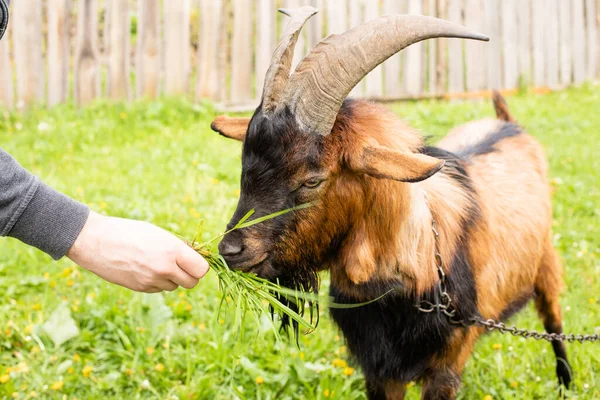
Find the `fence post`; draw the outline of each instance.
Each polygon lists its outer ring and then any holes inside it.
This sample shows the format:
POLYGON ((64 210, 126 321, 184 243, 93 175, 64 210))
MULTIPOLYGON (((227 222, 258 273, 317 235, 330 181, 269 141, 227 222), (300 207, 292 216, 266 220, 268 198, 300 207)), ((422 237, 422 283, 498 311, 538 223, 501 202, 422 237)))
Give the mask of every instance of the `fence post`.
POLYGON ((115 99, 128 99, 130 94, 129 68, 130 62, 130 51, 129 47, 130 29, 130 22, 128 2, 121 0, 109 0, 106 5, 106 9, 105 32, 107 32, 105 38, 105 58, 107 62, 107 93, 110 98, 115 99))
POLYGON ((261 98, 263 88, 265 75, 269 67, 272 54, 274 50, 274 39, 276 35, 275 12, 275 0, 260 0, 258 4, 258 14, 256 19, 257 23, 257 35, 255 52, 256 66, 256 97, 261 98))
MULTIPOLYGON (((465 41, 466 51, 466 89, 470 92, 478 92, 487 88, 486 80, 487 76, 488 60, 481 55, 487 54, 487 49, 488 43, 471 40, 465 41)), ((485 13, 481 2, 477 0, 467 0, 465 8, 465 26, 474 31, 487 33, 489 29, 485 22, 485 13)))
MULTIPOLYGON (((571 18, 572 16, 571 25, 573 30, 572 45, 574 57, 585 54, 586 45, 585 40, 585 32, 584 28, 585 23, 584 14, 583 0, 572 0, 572 11, 571 18)), ((581 84, 585 80, 586 70, 585 57, 583 60, 579 60, 573 64, 573 82, 576 84, 581 84)))
POLYGON ((517 25, 519 42, 518 43, 519 77, 529 84, 532 76, 531 55, 532 48, 531 37, 531 2, 527 1, 518 1, 517 25))
MULTIPOLYGON (((464 78, 464 56, 463 51, 464 41, 460 40, 448 40, 448 93, 463 93, 465 89, 464 78)), ((448 20, 458 24, 463 25, 461 2, 449 0, 448 9, 448 20)))
MULTIPOLYGON (((434 89, 436 94, 443 94, 447 92, 448 78, 448 41, 437 41, 435 52, 436 64, 435 68, 436 80, 436 86, 434 89)), ((443 19, 448 19, 447 12, 448 0, 436 0, 435 8, 437 17, 443 19)))
MULTIPOLYGON (((387 98, 399 98, 402 92, 401 73, 401 60, 402 54, 396 54, 386 61, 383 66, 385 78, 385 88, 384 93, 387 98)), ((388 15, 399 14, 403 12, 401 2, 394 0, 384 0, 384 14, 388 15)))
MULTIPOLYGON (((363 12, 364 0, 349 0, 349 19, 348 28, 353 28, 360 25, 365 19, 363 16, 363 12)), ((356 98, 364 97, 365 91, 365 80, 367 79, 363 79, 350 91, 349 97, 356 98)))
POLYGON ((9 54, 9 39, 12 35, 9 27, 0 43, 0 105, 9 108, 13 106, 14 102, 14 95, 13 76, 12 65, 9 54))
POLYGON ((17 80, 17 101, 25 105, 29 105, 34 102, 43 100, 44 92, 44 71, 42 55, 42 23, 41 8, 37 0, 20 0, 13 3, 13 12, 11 16, 11 27, 13 35, 13 39, 18 37, 18 40, 14 40, 14 46, 15 64, 17 80))
MULTIPOLYGON (((403 80, 404 90, 409 97, 415 97, 422 93, 424 80, 423 78, 424 62, 424 50, 423 43, 417 43, 403 50, 403 80)), ((422 0, 408 0, 408 14, 423 14, 423 7, 422 0)))
POLYGON ((586 17, 587 39, 587 44, 586 48, 587 52, 587 68, 586 79, 595 79, 597 75, 599 63, 598 56, 599 46, 598 37, 598 27, 597 25, 600 17, 597 13, 596 4, 596 0, 586 0, 586 17))
POLYGON ((251 3, 245 0, 233 0, 234 19, 233 26, 233 37, 231 57, 231 85, 230 100, 232 103, 239 104, 245 103, 253 98, 252 91, 252 23, 251 3))
POLYGON ((500 89, 502 86, 502 68, 501 47, 502 39, 500 35, 500 21, 499 19, 500 5, 498 0, 487 0, 484 2, 485 22, 485 33, 490 37, 490 41, 485 45, 487 54, 487 85, 482 89, 500 89))
POLYGON ((503 87, 509 89, 517 88, 519 84, 518 57, 518 38, 517 34, 518 26, 517 22, 518 10, 517 5, 519 0, 503 0, 501 3, 502 8, 501 13, 501 23, 503 52, 503 87))
POLYGON ((47 100, 48 106, 53 106, 63 102, 68 98, 69 66, 69 36, 70 24, 71 0, 48 0, 48 30, 47 53, 48 79, 48 91, 47 100))
POLYGON ((138 97, 144 97, 150 99, 156 98, 159 92, 160 50, 160 32, 159 3, 156 1, 138 0, 138 38, 136 54, 136 93, 138 97))
MULTIPOLYGON (((365 78, 365 96, 369 98, 379 98, 383 97, 383 68, 381 64, 372 70, 365 78)), ((379 1, 367 1, 365 5, 364 17, 364 21, 369 21, 377 18, 380 16, 379 5, 379 1)), ((418 2, 422 0, 414 0, 418 2)))
POLYGON ((75 99, 78 105, 83 105, 88 103, 100 94, 100 85, 99 62, 97 43, 98 24, 97 5, 96 0, 79 0, 77 36, 77 43, 75 55, 75 66, 74 87, 75 99))
POLYGON ((165 81, 165 92, 169 95, 185 94, 188 90, 190 67, 190 59, 189 55, 190 47, 190 0, 164 1, 164 21, 165 45, 164 49, 165 81))

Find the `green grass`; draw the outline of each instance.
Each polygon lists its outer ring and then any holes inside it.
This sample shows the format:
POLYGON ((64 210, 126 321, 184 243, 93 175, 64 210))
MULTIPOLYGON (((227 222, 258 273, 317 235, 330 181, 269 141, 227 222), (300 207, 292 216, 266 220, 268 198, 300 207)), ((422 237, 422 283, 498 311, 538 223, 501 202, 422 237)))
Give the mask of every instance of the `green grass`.
MULTIPOLYGON (((235 315, 230 311, 217 312, 220 300, 216 275, 211 272, 194 291, 180 290, 162 295, 142 295, 108 284, 65 259, 58 262, 12 239, 0 239, 0 383, 0 398, 9 398, 15 391, 22 400, 34 390, 39 398, 118 399, 152 398, 163 399, 325 399, 364 399, 364 383, 359 371, 345 368, 346 361, 352 367, 342 338, 324 310, 318 330, 300 339, 300 350, 292 342, 275 342, 268 321, 258 324, 249 318, 241 331, 233 330, 235 315), (57 347, 41 327, 57 309, 68 309, 79 330, 77 336, 57 347)), ((150 221, 185 238, 193 238, 200 220, 204 218, 203 241, 221 233, 234 209, 239 193, 240 145, 210 132, 209 123, 214 114, 209 105, 194 106, 182 101, 115 105, 100 103, 80 111, 68 105, 51 110, 34 109, 22 114, 0 112, 0 145, 50 185, 82 201, 101 213, 150 221)), ((507 99, 515 116, 547 149, 554 189, 555 241, 567 270, 567 289, 563 297, 565 332, 598 332, 600 328, 600 141, 600 87, 587 87, 543 96, 525 95, 507 99)), ((503 398, 538 399, 555 398, 554 356, 549 344, 491 333, 480 340, 464 374, 463 399, 503 398)), ((477 118, 494 115, 489 101, 460 103, 428 102, 394 104, 389 107, 427 134, 439 137, 456 125, 477 118)), ((600 398, 600 344, 570 344, 568 349, 575 376, 572 399, 600 398)), ((522 327, 543 329, 531 305, 511 321, 522 327)), ((410 400, 420 397, 417 385, 408 390, 410 400)))

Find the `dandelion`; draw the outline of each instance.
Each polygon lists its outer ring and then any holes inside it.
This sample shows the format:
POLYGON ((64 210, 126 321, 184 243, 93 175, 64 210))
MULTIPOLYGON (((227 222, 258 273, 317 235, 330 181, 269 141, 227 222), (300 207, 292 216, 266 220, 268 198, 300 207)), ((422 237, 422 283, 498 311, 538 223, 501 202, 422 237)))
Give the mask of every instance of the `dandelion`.
POLYGON ((354 370, 354 369, 355 368, 348 367, 344 368, 343 373, 343 374, 347 376, 351 376, 353 374, 354 370))
POLYGON ((264 378, 260 376, 257 376, 255 380, 256 384, 260 385, 264 383, 264 378))
POLYGON ((38 303, 37 303, 32 306, 33 310, 37 311, 41 309, 41 305, 38 303))
POLYGON ((123 119, 123 120, 127 118, 127 114, 125 112, 121 112, 120 114, 120 118, 123 119))
POLYGON ((74 283, 74 282, 72 279, 68 280, 67 285, 67 286, 72 287, 74 283))
POLYGON ((595 298, 590 298, 589 301, 590 304, 594 304, 596 302, 595 298))
POLYGON ((340 336, 338 335, 335 336, 335 341, 339 341, 340 340, 340 336))
POLYGON ((203 323, 202 323, 198 325, 199 330, 202 331, 206 330, 206 325, 203 323))
POLYGON ((192 306, 191 304, 187 304, 185 308, 186 310, 186 311, 190 312, 192 310, 192 306))
POLYGON ((496 344, 492 344, 494 345, 492 346, 494 350, 498 350, 502 349, 502 345, 498 343, 494 343, 496 344))
POLYGON ((107 207, 107 203, 103 201, 99 203, 100 210, 101 209, 106 209, 107 207))
POLYGON ((37 396, 37 392, 33 391, 32 390, 29 394, 29 397, 32 398, 36 398, 37 396))
POLYGON ((72 272, 71 268, 67 267, 68 268, 63 268, 63 270, 61 274, 62 277, 68 277, 71 273, 72 272))
POLYGON ((323 393, 323 394, 325 398, 329 398, 333 397, 335 393, 334 391, 330 391, 329 389, 325 389, 323 393))
POLYGON ((73 374, 75 371, 76 370, 72 367, 69 367, 67 371, 69 374, 73 374))
POLYGON ((305 358, 305 356, 304 352, 300 352, 299 354, 299 358, 302 360, 306 359, 305 358))
POLYGON ((146 348, 146 352, 149 356, 150 355, 154 354, 155 350, 153 347, 148 347, 146 348))
POLYGON ((142 327, 136 327, 136 331, 142 333, 146 331, 146 328, 142 327))
POLYGON ((0 383, 3 384, 9 381, 10 380, 10 376, 7 374, 3 375, 1 375, 0 378, 0 383))
POLYGON ((64 382, 61 380, 62 381, 58 381, 52 384, 50 388, 53 390, 59 391, 62 390, 63 386, 64 386, 64 382))
POLYGON ((79 354, 75 354, 73 357, 73 361, 75 362, 79 362, 81 359, 81 358, 79 354))
POLYGON ((131 376, 133 374, 133 370, 132 370, 128 368, 125 370, 125 374, 128 376, 131 376))
POLYGON ((164 369, 165 368, 163 364, 162 363, 158 363, 160 364, 155 365, 154 369, 159 372, 162 372, 164 369))
POLYGON ((16 399, 17 398, 19 398, 19 393, 17 392, 13 392, 11 396, 16 399))
POLYGON ((219 183, 220 182, 219 179, 215 178, 213 178, 211 182, 214 186, 215 185, 219 183))
POLYGON ((50 276, 51 275, 47 272, 46 271, 43 275, 44 279, 48 280, 50 276))
POLYGON ((334 367, 345 368, 347 367, 347 365, 346 361, 342 359, 337 358, 332 361, 332 364, 334 367))
POLYGON ((489 394, 487 394, 484 398, 484 400, 493 400, 493 397, 489 394))
POLYGON ((519 384, 518 383, 517 381, 512 381, 514 382, 511 382, 510 386, 513 388, 517 388, 519 384))
POLYGON ((89 377, 93 370, 93 367, 89 365, 87 365, 83 368, 82 373, 82 375, 87 378, 89 377))
POLYGON ((225 323, 224 319, 219 319, 219 321, 218 321, 220 325, 223 325, 225 323))
POLYGON ((50 283, 50 287, 55 288, 57 284, 56 281, 51 281, 50 283))

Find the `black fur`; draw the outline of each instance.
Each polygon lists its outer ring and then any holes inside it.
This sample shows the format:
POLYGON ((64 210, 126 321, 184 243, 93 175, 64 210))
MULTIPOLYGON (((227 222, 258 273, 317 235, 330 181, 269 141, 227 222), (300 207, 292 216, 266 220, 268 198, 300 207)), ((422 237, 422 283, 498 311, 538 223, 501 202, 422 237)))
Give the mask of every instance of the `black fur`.
POLYGON ((475 156, 485 154, 496 151, 495 145, 503 139, 521 134, 523 131, 519 125, 511 123, 504 123, 498 131, 491 133, 484 139, 471 146, 465 147, 456 153, 459 158, 465 159, 469 159, 475 156))
MULTIPOLYGON (((440 297, 439 286, 435 286, 418 298, 415 294, 404 289, 399 281, 381 282, 374 281, 360 285, 358 289, 362 294, 374 298, 383 294, 391 288, 397 289, 376 302, 355 308, 330 308, 331 315, 344 334, 350 350, 364 372, 372 397, 381 392, 386 381, 391 380, 406 382, 420 378, 428 369, 433 356, 442 353, 452 332, 465 329, 451 323, 445 315, 436 312, 423 313, 414 306, 421 299, 436 303, 440 297)), ((455 255, 451 265, 447 268, 446 283, 447 290, 458 311, 457 318, 465 320, 480 314, 477 308, 477 294, 467 247, 469 233, 474 221, 479 217, 479 208, 473 195, 473 203, 462 221, 462 234, 458 241, 455 255)), ((466 171, 457 157, 441 149, 426 147, 422 152, 447 160, 447 166, 440 173, 447 173, 459 182, 464 189, 472 191, 473 187, 466 171)), ((357 300, 345 295, 332 285, 329 291, 333 301, 340 304, 356 303, 357 300)), ((436 268, 433 264, 422 268, 436 268)))
POLYGON ((503 310, 499 318, 500 321, 506 321, 522 309, 533 297, 534 294, 532 290, 531 292, 524 293, 524 294, 513 301, 509 305, 505 310, 503 310))

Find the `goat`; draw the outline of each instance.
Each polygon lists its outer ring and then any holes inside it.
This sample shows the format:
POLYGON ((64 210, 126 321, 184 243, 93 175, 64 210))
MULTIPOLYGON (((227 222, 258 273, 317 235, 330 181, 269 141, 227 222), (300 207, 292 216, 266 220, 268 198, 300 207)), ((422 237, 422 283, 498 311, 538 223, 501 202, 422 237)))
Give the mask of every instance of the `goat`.
MULTIPOLYGON (((427 146, 422 136, 381 105, 346 98, 351 89, 375 66, 408 45, 431 37, 457 37, 487 41, 486 37, 431 17, 398 15, 379 18, 340 35, 331 35, 319 43, 289 76, 292 52, 302 25, 316 10, 307 7, 284 11, 292 17, 273 55, 260 104, 251 119, 219 117, 210 126, 221 135, 243 141, 241 195, 229 228, 252 208, 258 217, 303 203, 316 202, 313 207, 286 214, 259 225, 226 234, 218 248, 231 268, 249 271, 292 287, 310 291, 318 290, 318 271, 330 270, 330 294, 336 303, 366 302, 394 289, 379 300, 357 308, 330 308, 331 316, 342 331, 349 349, 364 373, 369 399, 403 399, 407 381, 423 381, 423 399, 453 399, 461 383, 461 373, 477 339, 484 331, 482 327, 454 325, 443 313, 421 313, 414 305, 424 300, 435 303, 439 296, 438 260, 444 273, 446 290, 456 310, 455 320, 466 321, 475 316, 505 320, 533 297, 547 332, 562 333, 559 293, 562 286, 562 268, 551 238, 551 205, 545 157, 539 144, 516 124, 500 94, 495 94, 494 104, 498 118, 471 122, 450 132, 436 147, 427 146)), ((568 387, 572 376, 563 343, 553 342, 559 381, 568 387)))

